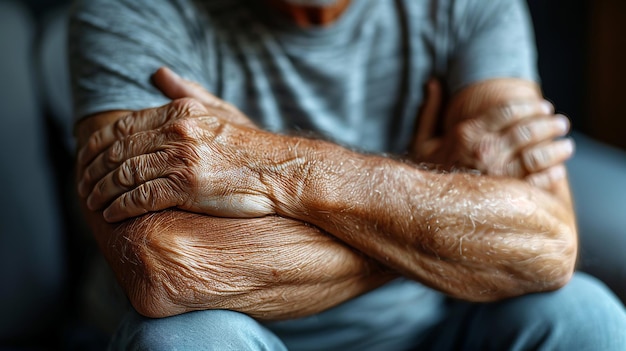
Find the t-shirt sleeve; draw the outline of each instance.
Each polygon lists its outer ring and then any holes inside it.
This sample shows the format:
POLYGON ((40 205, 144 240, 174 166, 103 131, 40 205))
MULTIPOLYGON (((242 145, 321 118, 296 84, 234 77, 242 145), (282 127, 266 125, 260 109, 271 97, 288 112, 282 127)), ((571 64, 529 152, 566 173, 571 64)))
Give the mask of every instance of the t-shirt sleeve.
POLYGON ((448 65, 447 81, 449 90, 454 92, 470 84, 483 80, 497 78, 520 78, 538 82, 539 78, 537 70, 537 57, 535 39, 531 21, 525 0, 458 0, 453 2, 450 25, 451 47, 448 65))
POLYGON ((113 110, 133 110, 159 106, 169 101, 151 83, 151 76, 160 66, 168 66, 182 76, 205 84, 203 72, 203 60, 199 60, 199 55, 193 34, 196 29, 186 11, 193 11, 192 7, 186 7, 174 1, 162 0, 75 0, 70 22, 70 67, 71 71, 75 118, 78 119, 94 113, 113 110))

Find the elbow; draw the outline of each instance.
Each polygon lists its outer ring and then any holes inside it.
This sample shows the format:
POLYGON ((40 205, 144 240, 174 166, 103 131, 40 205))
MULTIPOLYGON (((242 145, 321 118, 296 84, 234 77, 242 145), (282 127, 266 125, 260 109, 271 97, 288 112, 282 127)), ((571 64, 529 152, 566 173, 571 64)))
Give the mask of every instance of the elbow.
POLYGON ((536 284, 532 285, 532 292, 545 292, 557 290, 567 285, 573 276, 575 271, 577 261, 578 249, 577 233, 571 228, 564 226, 565 228, 549 238, 545 239, 545 246, 544 251, 538 257, 536 262, 530 265, 535 279, 536 284))
POLYGON ((150 318, 162 318, 169 317, 183 313, 187 311, 174 303, 163 295, 160 291, 156 291, 149 289, 142 288, 136 289, 137 288, 127 291, 130 302, 136 312, 143 316, 150 318))
POLYGON ((160 318, 172 316, 190 311, 189 305, 184 298, 188 273, 181 269, 179 259, 180 255, 177 251, 169 238, 168 232, 156 224, 163 223, 164 218, 153 214, 130 221, 118 228, 118 232, 113 236, 117 238, 108 251, 113 253, 109 260, 120 284, 133 308, 141 315, 152 318, 160 318))
POLYGON ((562 226, 559 230, 548 233, 544 236, 540 236, 528 245, 522 245, 521 249, 517 247, 519 254, 516 259, 510 261, 506 271, 514 280, 511 285, 512 289, 508 291, 503 291, 504 295, 496 299, 520 296, 528 294, 555 291, 567 285, 573 276, 577 262, 578 244, 576 233, 567 226, 562 226))
POLYGON ((180 279, 175 272, 170 271, 166 274, 160 264, 159 260, 155 260, 155 252, 146 252, 151 249, 143 247, 137 255, 140 259, 134 262, 134 270, 131 275, 127 272, 120 279, 121 284, 125 291, 127 298, 137 313, 150 318, 160 318, 169 317, 189 311, 179 303, 178 295, 172 287, 174 283, 180 279))
POLYGON ((502 261, 498 268, 484 272, 485 274, 464 299, 474 302, 493 302, 530 294, 555 291, 567 285, 573 276, 576 265, 578 244, 575 233, 568 230, 563 230, 558 233, 554 232, 543 235, 534 234, 532 239, 527 239, 508 246, 501 255, 502 261))

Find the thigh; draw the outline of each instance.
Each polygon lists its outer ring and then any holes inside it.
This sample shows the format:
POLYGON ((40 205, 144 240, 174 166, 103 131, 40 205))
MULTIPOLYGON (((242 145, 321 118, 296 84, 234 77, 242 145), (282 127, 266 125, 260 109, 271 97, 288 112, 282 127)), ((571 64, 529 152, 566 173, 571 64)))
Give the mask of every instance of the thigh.
POLYGON ((575 156, 568 164, 573 195, 577 213, 580 238, 580 269, 595 276, 603 281, 620 297, 622 301, 626 302, 626 236, 626 152, 605 145, 579 134, 574 134, 577 145, 577 151, 575 156))
POLYGON ((378 289, 314 316, 290 321, 266 324, 269 328, 279 336, 290 351, 313 351, 317 350, 334 351, 352 351, 407 350, 417 345, 426 334, 426 331, 438 323, 445 317, 444 310, 445 295, 410 280, 398 279, 378 289))
POLYGON ((596 279, 581 273, 576 275, 567 286, 554 292, 535 294, 488 304, 474 304, 459 302, 450 302, 448 318, 433 330, 429 338, 417 349, 442 351, 449 350, 575 350, 626 350, 626 313, 622 305, 606 286, 596 279))
POLYGON ((114 335, 109 346, 109 350, 130 350, 134 351, 145 350, 214 350, 218 351, 255 350, 282 351, 287 350, 279 338, 253 319, 241 313, 223 310, 208 310, 187 313, 171 317, 156 319, 144 317, 132 311, 127 315, 114 335))

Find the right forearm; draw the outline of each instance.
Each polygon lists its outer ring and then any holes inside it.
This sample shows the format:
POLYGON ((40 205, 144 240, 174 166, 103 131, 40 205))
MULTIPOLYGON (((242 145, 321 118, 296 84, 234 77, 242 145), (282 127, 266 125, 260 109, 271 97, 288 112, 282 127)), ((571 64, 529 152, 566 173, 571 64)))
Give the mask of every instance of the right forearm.
POLYGON ((134 219, 119 226, 110 238, 101 237, 100 244, 135 308, 141 313, 153 317, 163 317, 194 310, 211 309, 226 309, 239 311, 260 319, 271 320, 299 317, 317 313, 377 287, 393 278, 392 274, 386 272, 377 264, 313 227, 302 223, 277 217, 269 217, 246 220, 217 218, 177 211, 165 211, 134 219))
MULTIPOLYGON (((83 211, 101 249, 131 301, 140 313, 154 317, 163 317, 192 310, 209 309, 227 309, 240 311, 261 319, 279 319, 308 315, 321 311, 379 286, 394 277, 388 272, 384 272, 381 266, 316 228, 298 221, 272 216, 253 219, 236 219, 218 218, 175 210, 152 213, 116 224, 106 223, 100 211, 91 211, 86 208, 86 199, 82 198, 83 211)), ((76 129, 79 148, 86 145, 92 133, 130 113, 130 111, 111 111, 85 119, 76 129)), ((79 168, 78 179, 83 175, 79 168)))

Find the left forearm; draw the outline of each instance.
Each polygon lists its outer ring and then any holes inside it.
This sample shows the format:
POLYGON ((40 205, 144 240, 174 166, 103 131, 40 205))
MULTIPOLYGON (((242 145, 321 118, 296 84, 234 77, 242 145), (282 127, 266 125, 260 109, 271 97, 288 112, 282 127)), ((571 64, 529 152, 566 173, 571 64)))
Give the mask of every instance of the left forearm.
POLYGON ((563 285, 571 274, 576 249, 575 228, 570 227, 568 212, 559 201, 521 181, 463 174, 436 174, 418 169, 404 163, 381 157, 360 155, 331 144, 315 141, 299 141, 300 153, 312 158, 306 167, 298 167, 301 176, 290 174, 282 181, 288 183, 288 191, 276 192, 279 214, 307 221, 334 235, 343 241, 407 276, 460 298, 483 301, 554 288, 563 285), (294 186, 293 179, 302 179, 301 183, 294 186))

